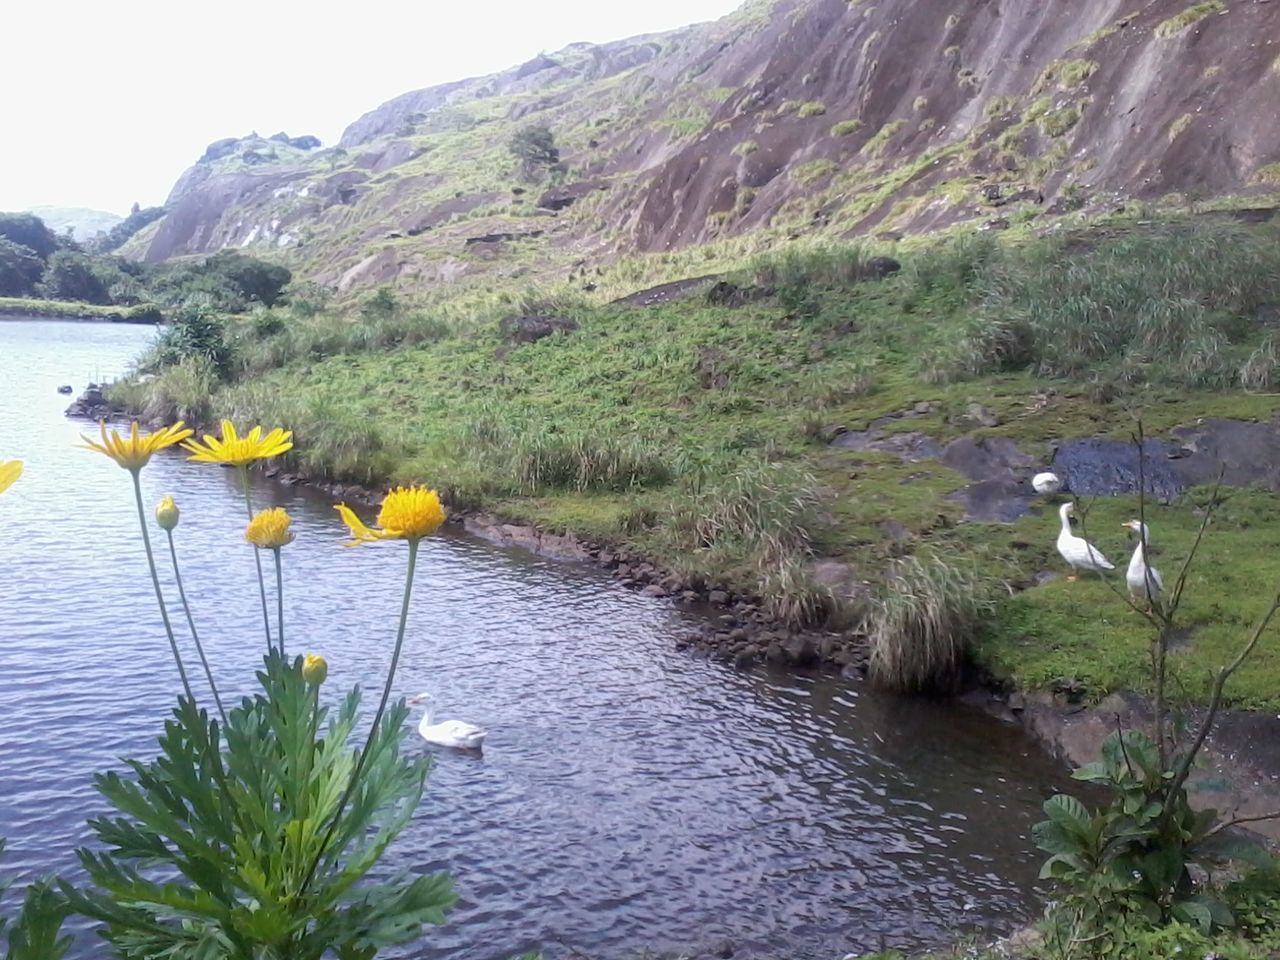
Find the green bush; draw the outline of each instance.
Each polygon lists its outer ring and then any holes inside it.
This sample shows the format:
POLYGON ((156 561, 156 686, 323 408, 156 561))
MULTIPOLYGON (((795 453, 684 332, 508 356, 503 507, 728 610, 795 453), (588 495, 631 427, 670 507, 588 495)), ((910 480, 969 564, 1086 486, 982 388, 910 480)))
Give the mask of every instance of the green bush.
POLYGON ((193 360, 204 362, 220 379, 229 373, 233 357, 232 351, 227 339, 225 322, 209 309, 188 306, 180 311, 154 344, 143 362, 144 369, 158 370, 193 360))

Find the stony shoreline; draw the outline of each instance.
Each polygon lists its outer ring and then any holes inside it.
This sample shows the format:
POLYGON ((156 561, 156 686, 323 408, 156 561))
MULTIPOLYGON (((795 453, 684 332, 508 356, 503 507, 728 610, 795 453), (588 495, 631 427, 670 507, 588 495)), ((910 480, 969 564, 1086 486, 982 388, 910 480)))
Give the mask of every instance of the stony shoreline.
MULTIPOLYGON (((854 631, 795 630, 777 621, 763 609, 760 598, 680 577, 654 560, 608 544, 588 541, 571 534, 555 534, 482 511, 453 510, 448 523, 466 533, 501 546, 514 547, 552 559, 586 563, 607 570, 620 585, 650 598, 670 600, 677 608, 705 616, 705 624, 678 639, 674 648, 747 669, 763 664, 805 669, 824 668, 851 677, 865 675, 870 652, 864 635, 854 631)), ((305 485, 338 499, 372 506, 378 502, 378 492, 356 484, 315 483, 301 476, 268 469, 265 476, 285 485, 305 485)))

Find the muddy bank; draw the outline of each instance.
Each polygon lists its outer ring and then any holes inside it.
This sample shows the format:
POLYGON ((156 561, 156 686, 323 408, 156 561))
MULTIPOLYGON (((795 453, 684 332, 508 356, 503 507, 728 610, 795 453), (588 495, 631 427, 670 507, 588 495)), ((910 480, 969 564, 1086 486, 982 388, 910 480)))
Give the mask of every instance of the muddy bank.
MULTIPOLYGON (((1225 710, 1220 712, 1197 766, 1188 783, 1191 802, 1196 808, 1213 808, 1224 820, 1257 816, 1280 810, 1280 715, 1225 710)), ((1025 694, 1000 692, 986 687, 972 689, 959 699, 1007 721, 1023 725, 1056 759, 1073 768, 1099 759, 1104 740, 1119 728, 1150 729, 1151 704, 1136 693, 1114 693, 1095 705, 1071 704, 1069 694, 1040 691, 1025 694)), ((1280 844, 1280 820, 1247 823, 1247 830, 1280 844)), ((1204 708, 1190 708, 1185 715, 1189 730, 1195 730, 1205 714, 1204 708)))

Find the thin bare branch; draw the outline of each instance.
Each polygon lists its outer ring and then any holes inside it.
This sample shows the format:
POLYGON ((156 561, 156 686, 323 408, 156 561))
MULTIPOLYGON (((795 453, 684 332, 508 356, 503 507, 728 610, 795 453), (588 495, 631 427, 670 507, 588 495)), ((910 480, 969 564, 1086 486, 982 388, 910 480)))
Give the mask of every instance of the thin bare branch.
POLYGON ((1234 826, 1242 824, 1274 820, 1280 819, 1280 810, 1264 814, 1232 818, 1219 823, 1205 835, 1206 839, 1234 826))
POLYGON ((1211 731, 1221 704, 1226 682, 1250 656, 1280 607, 1280 589, 1278 589, 1267 610, 1238 654, 1231 662, 1218 670, 1214 678, 1208 710, 1198 729, 1196 737, 1178 765, 1174 779, 1170 785, 1165 799, 1163 816, 1167 818, 1171 813, 1175 800, 1190 774, 1191 768, 1211 731))

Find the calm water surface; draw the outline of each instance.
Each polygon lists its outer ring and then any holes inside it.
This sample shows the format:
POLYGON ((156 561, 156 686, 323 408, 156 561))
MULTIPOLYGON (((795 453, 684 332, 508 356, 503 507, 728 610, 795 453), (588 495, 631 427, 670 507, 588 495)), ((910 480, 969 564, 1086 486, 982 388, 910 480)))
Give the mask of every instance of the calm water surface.
MULTIPOLYGON (((965 931, 1004 932, 1036 909, 1028 892, 1038 863, 1027 833, 1061 775, 1015 730, 952 708, 878 696, 857 683, 733 670, 672 652, 673 641, 691 622, 666 604, 630 594, 593 569, 545 561, 448 536, 425 544, 398 693, 434 692, 441 714, 480 722, 491 730, 483 757, 439 753, 423 804, 392 852, 397 866, 453 873, 462 899, 447 924, 404 952, 409 957, 496 960, 536 946, 557 957, 575 949, 593 958, 627 958, 643 950, 693 950, 729 938, 742 949, 818 958, 891 946, 914 947, 965 931)), ((23 457, 28 473, 0 501, 5 535, 0 559, 0 834, 10 839, 4 867, 25 877, 53 870, 74 871, 73 846, 89 839, 83 820, 101 810, 90 776, 126 755, 149 756, 177 684, 145 571, 127 472, 74 445, 84 425, 66 421, 56 386, 118 375, 153 334, 147 327, 0 321, 0 459, 23 457)), ((303 492, 262 486, 256 498, 287 506, 298 519, 298 541, 287 549, 286 623, 292 649, 324 652, 331 664, 330 685, 379 684, 389 656, 405 555, 399 545, 344 551, 332 506, 303 492)), ((179 543, 186 583, 224 691, 247 690, 262 646, 252 556, 242 540, 243 504, 227 472, 165 455, 143 471, 148 504, 171 492, 183 509, 179 543)), ((85 934, 75 956, 100 954, 85 934)))

